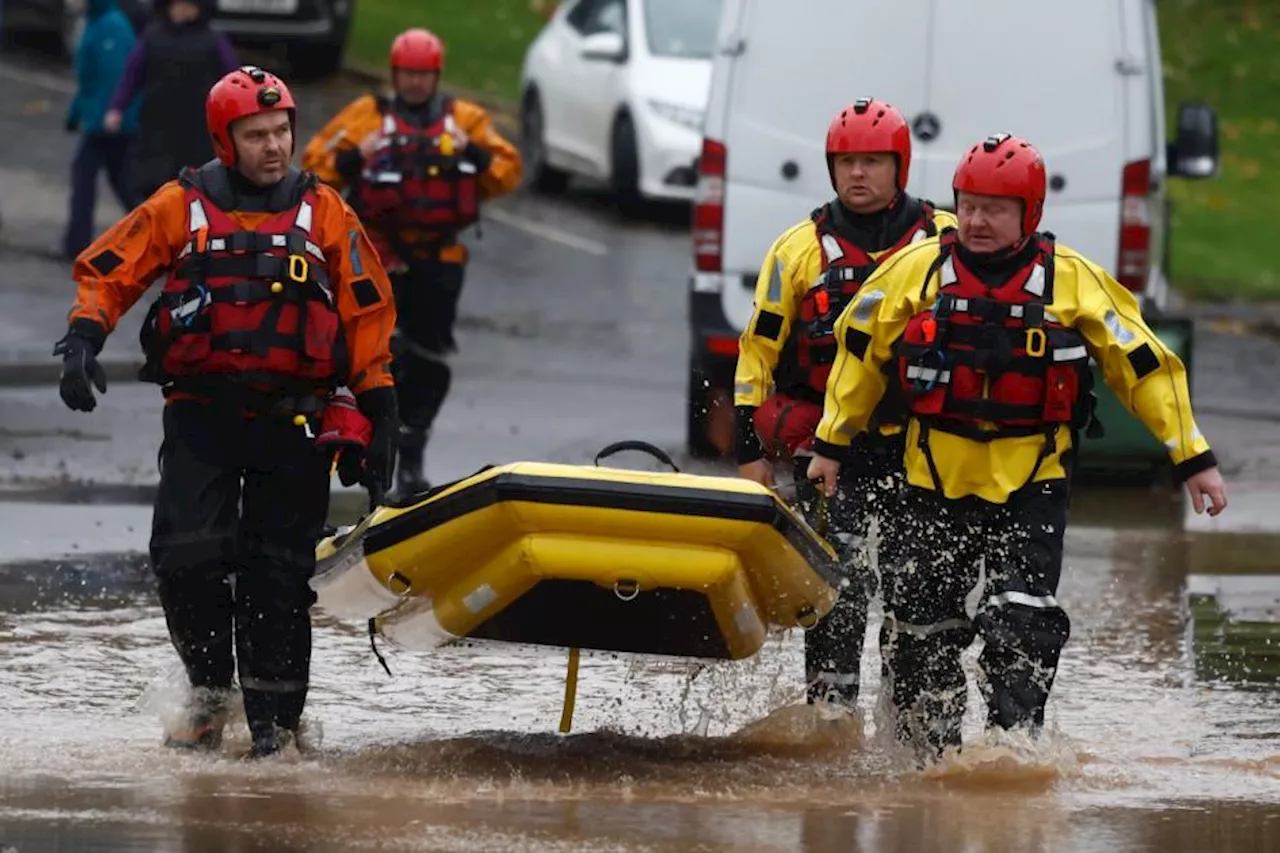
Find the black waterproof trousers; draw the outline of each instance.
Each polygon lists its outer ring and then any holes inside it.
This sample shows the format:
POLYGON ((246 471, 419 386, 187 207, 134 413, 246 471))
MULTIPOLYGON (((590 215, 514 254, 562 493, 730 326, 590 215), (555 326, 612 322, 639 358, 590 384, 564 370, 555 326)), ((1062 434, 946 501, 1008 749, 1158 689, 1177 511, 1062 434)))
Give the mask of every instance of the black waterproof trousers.
POLYGON ((901 492, 901 518, 891 527, 881 574, 885 614, 880 640, 885 680, 895 710, 897 739, 914 746, 923 757, 961 743, 960 728, 967 701, 966 681, 960 665, 961 652, 979 635, 986 642, 980 656, 980 688, 988 706, 987 725, 1008 729, 1027 724, 1034 730, 1041 728, 1060 653, 1070 634, 1070 620, 1056 598, 1063 559, 1063 541, 1069 502, 1069 481, 1059 480, 1029 484, 1000 506, 974 498, 949 500, 934 491, 908 486, 901 492), (966 615, 966 598, 978 583, 980 563, 985 566, 985 580, 974 619, 966 615))
POLYGON ((839 553, 846 582, 833 609, 805 634, 805 670, 809 702, 829 699, 852 707, 856 704, 869 601, 877 586, 877 568, 883 550, 877 546, 899 505, 898 493, 903 483, 902 466, 903 444, 901 436, 887 437, 877 434, 863 434, 851 445, 849 458, 842 463, 836 496, 828 500, 821 497, 816 484, 805 478, 810 457, 796 457, 794 474, 798 507, 810 525, 833 545, 839 553))
POLYGON ((164 438, 159 457, 161 474, 154 510, 150 552, 170 635, 192 685, 199 692, 229 692, 237 669, 248 723, 255 736, 277 726, 296 730, 307 695, 312 640, 309 608, 317 598, 308 583, 315 570, 315 546, 323 530, 329 503, 330 455, 316 451, 307 429, 280 415, 245 418, 239 409, 218 408, 195 400, 172 401, 164 411, 164 438))

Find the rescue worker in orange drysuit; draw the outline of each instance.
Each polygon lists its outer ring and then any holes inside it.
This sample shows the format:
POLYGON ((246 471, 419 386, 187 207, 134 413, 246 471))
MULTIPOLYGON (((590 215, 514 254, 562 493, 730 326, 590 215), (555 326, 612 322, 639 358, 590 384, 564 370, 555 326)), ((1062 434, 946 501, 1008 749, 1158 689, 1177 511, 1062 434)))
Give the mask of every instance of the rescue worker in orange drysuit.
POLYGON ((826 138, 826 156, 835 198, 781 235, 765 257, 757 284, 753 315, 741 335, 735 382, 737 458, 742 476, 772 486, 774 457, 789 457, 793 462, 797 502, 807 521, 840 551, 847 576, 835 608, 805 634, 805 664, 808 700, 824 699, 851 708, 856 704, 869 598, 875 586, 867 540, 873 516, 883 526, 892 522, 884 512, 901 480, 903 412, 890 399, 877 410, 876 424, 849 451, 840 487, 828 508, 805 476, 836 346, 833 330, 836 319, 875 269, 901 250, 954 224, 954 216, 906 193, 911 157, 910 129, 904 117, 895 107, 868 97, 845 108, 831 121, 826 138))
POLYGON ((253 66, 244 66, 221 78, 207 94, 207 125, 218 159, 182 172, 85 249, 73 266, 78 289, 68 331, 53 352, 63 357, 61 398, 73 410, 90 411, 97 405, 90 384, 105 392, 107 381, 96 356, 120 319, 159 277, 165 280, 144 326, 145 378, 163 384, 166 406, 150 551, 169 631, 193 689, 186 720, 166 733, 168 746, 207 750, 219 747, 237 668, 254 757, 272 754, 297 733, 309 683, 315 547, 327 517, 332 453, 313 442, 338 387, 348 386, 372 426, 372 439, 358 459, 372 491, 389 487, 397 423, 389 345, 396 314, 390 283, 356 215, 333 189, 291 165, 296 110, 292 94, 282 80, 253 66))
POLYGON ((410 29, 397 36, 389 50, 395 96, 367 95, 353 101, 307 144, 301 163, 338 188, 346 188, 349 201, 362 218, 391 276, 398 308, 394 371, 402 421, 396 489, 403 496, 428 488, 423 469, 426 442, 451 384, 450 356, 456 351, 454 326, 469 250, 457 240, 460 231, 479 220, 479 201, 515 190, 521 179, 520 153, 494 130, 490 116, 478 105, 437 91, 444 61, 444 46, 435 35, 424 29, 410 29))
POLYGON ((908 413, 904 461, 907 479, 897 517, 881 546, 884 619, 880 640, 888 693, 896 714, 895 734, 925 760, 959 744, 967 691, 959 656, 974 638, 982 637, 980 690, 986 700, 988 727, 1040 731, 1061 652, 1070 634, 1070 619, 1057 596, 1074 458, 1081 431, 1094 428, 1091 356, 1118 398, 1165 446, 1196 507, 1216 515, 1226 507, 1226 492, 1213 452, 1192 416, 1185 366, 1145 324, 1135 297, 1099 266, 1038 229, 1045 200, 1045 162, 1030 142, 998 133, 965 152, 952 179, 959 226, 897 253, 870 277, 836 322, 836 353, 808 475, 833 494, 846 448, 867 425, 886 388, 885 365, 896 373, 908 413), (979 579, 980 560, 986 579, 976 614, 970 618, 964 601, 979 579))

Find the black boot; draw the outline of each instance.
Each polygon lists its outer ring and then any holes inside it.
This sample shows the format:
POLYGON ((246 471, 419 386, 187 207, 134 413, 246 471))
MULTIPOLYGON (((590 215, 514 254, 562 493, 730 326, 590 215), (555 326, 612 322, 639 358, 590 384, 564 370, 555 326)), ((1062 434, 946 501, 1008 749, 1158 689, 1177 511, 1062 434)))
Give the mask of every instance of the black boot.
POLYGON ((396 493, 402 498, 427 491, 430 487, 430 483, 423 474, 425 447, 429 431, 421 428, 401 425, 398 438, 398 466, 396 476, 396 493))
POLYGON ((189 699, 180 720, 165 733, 164 745, 169 748, 197 752, 213 752, 220 748, 224 730, 229 718, 229 690, 218 690, 207 688, 196 688, 189 699))

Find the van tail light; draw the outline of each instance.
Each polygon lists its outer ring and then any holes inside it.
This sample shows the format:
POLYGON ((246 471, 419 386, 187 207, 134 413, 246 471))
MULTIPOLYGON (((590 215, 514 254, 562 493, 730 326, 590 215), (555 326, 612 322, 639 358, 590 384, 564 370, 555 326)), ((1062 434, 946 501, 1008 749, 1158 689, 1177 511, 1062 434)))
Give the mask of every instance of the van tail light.
POLYGON ((1151 223, 1150 172, 1150 160, 1141 160, 1126 164, 1123 171, 1121 216, 1117 270, 1117 280, 1130 291, 1141 294, 1146 288, 1150 263, 1151 223))
POLYGON ((704 137, 698 165, 698 179, 695 192, 693 212, 693 239, 695 262, 695 269, 700 272, 720 272, 722 268, 722 253, 724 210, 724 188, 727 152, 724 144, 704 137))

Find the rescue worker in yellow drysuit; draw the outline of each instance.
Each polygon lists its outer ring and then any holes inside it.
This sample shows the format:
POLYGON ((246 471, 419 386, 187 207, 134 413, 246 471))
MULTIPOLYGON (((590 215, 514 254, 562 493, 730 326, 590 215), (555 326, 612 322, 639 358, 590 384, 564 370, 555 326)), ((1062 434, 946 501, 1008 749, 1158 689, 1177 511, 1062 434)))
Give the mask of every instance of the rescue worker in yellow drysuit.
POLYGON ((885 617, 880 639, 898 737, 927 757, 958 744, 967 691, 959 656, 977 635, 986 642, 979 659, 989 727, 1039 729, 1071 621, 1056 598, 1077 433, 1092 422, 1089 356, 1100 364, 1108 386, 1165 446, 1198 511, 1216 515, 1226 507, 1226 490, 1213 453, 1193 418, 1184 364, 1146 326, 1134 297, 1098 265, 1037 230, 1045 198, 1045 164, 1032 144, 1007 134, 996 134, 965 152, 953 179, 960 228, 908 248, 880 266, 840 317, 835 332, 838 346, 808 474, 829 494, 835 491, 843 448, 866 427, 886 387, 883 366, 894 365, 909 413, 904 460, 907 478, 898 523, 890 527, 882 575, 885 617), (985 587, 974 619, 966 615, 965 597, 977 583, 980 558, 985 567, 985 587))
POLYGON ((780 236, 766 255, 757 284, 753 316, 741 335, 735 381, 736 449, 741 475, 773 486, 773 457, 788 457, 793 461, 796 501, 806 520, 840 550, 848 577, 834 609, 805 634, 805 671, 808 701, 827 700, 851 708, 856 704, 869 596, 876 584, 865 544, 873 516, 881 526, 889 522, 882 511, 900 484, 903 413, 891 398, 877 411, 877 424, 850 449, 836 499, 828 507, 805 477, 836 345, 832 330, 837 317, 879 265, 906 247, 955 224, 954 216, 906 193, 911 159, 911 133, 905 117, 892 105, 867 97, 843 109, 831 122, 826 137, 827 164, 835 197, 780 236))

